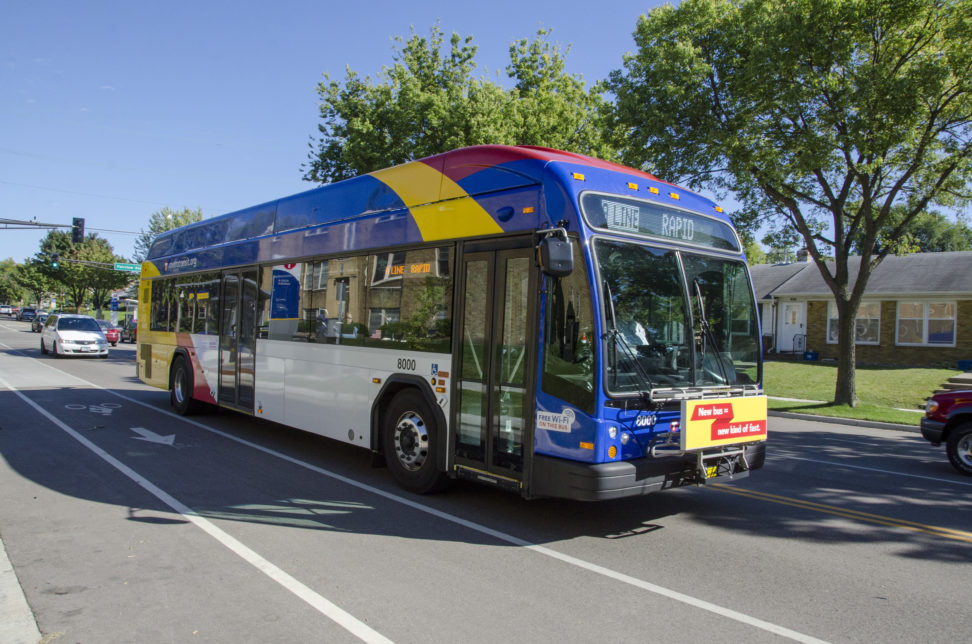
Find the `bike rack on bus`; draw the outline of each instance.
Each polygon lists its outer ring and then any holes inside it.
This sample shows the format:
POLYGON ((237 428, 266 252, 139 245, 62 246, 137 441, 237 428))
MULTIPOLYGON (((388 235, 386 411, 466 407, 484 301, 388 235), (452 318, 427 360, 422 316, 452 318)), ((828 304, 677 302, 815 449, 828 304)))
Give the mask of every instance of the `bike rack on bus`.
MULTIPOLYGON (((725 468, 725 472, 732 479, 735 473, 735 465, 737 461, 741 460, 743 471, 748 471, 750 468, 745 455, 745 448, 724 449, 722 452, 710 453, 699 452, 697 463, 698 471, 703 480, 710 478, 709 471, 710 466, 706 466, 706 461, 718 460, 715 464, 716 468, 725 468)), ((717 469, 716 474, 720 471, 717 469)))

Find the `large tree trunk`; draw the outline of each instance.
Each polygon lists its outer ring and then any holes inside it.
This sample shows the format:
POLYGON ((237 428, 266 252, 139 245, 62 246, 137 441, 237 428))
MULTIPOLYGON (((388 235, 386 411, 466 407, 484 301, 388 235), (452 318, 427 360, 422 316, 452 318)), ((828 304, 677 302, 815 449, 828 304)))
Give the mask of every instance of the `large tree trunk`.
POLYGON ((856 392, 856 310, 852 312, 850 303, 838 300, 837 305, 839 321, 838 365, 834 403, 838 405, 846 404, 851 407, 856 407, 858 403, 856 392))

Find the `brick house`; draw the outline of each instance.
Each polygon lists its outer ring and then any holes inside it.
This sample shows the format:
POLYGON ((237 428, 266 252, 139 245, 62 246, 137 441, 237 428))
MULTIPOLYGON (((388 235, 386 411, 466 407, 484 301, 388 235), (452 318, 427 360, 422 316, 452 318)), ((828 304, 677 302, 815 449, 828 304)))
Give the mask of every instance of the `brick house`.
MULTIPOLYGON (((856 358, 859 363, 919 366, 946 365, 954 367, 958 361, 972 359, 972 250, 889 256, 872 273, 858 313, 856 358)), ((837 315, 831 292, 812 261, 793 264, 751 266, 755 290, 760 309, 765 349, 768 356, 777 353, 815 351, 821 359, 835 359, 837 355, 837 315)), ((852 256, 848 265, 851 274, 856 275, 860 259, 852 256)))

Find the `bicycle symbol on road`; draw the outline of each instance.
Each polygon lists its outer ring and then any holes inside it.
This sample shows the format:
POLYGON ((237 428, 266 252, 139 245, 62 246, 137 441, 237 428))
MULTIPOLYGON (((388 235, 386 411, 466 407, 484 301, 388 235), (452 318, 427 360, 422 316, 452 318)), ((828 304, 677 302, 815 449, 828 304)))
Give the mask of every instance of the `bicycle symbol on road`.
POLYGON ((87 405, 78 403, 65 404, 66 409, 78 411, 85 410, 105 416, 111 415, 114 410, 120 408, 121 404, 120 403, 104 403, 87 405))

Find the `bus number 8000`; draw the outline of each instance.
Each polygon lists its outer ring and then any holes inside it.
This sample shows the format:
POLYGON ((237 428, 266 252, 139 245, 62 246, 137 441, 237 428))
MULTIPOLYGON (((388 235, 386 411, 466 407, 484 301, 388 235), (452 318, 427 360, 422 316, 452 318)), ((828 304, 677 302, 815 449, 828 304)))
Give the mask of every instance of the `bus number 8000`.
POLYGON ((399 358, 397 364, 399 370, 411 371, 415 371, 417 367, 416 360, 412 359, 403 358, 399 358))

